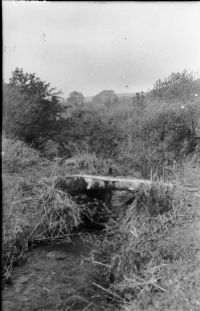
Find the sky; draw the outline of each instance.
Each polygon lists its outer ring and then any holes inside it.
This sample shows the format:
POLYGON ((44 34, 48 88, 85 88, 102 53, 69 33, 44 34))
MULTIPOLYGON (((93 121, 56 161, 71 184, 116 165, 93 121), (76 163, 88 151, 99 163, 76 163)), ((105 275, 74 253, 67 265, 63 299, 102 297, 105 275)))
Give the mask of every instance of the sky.
POLYGON ((16 67, 23 68, 25 72, 34 73, 42 80, 51 83, 52 87, 62 90, 64 98, 68 97, 69 93, 75 90, 81 92, 86 96, 92 96, 106 89, 113 90, 117 93, 144 91, 152 88, 156 80, 165 78, 173 72, 187 70, 200 73, 200 2, 120 2, 108 2, 104 1, 96 2, 68 2, 3 1, 3 78, 7 82, 16 67))

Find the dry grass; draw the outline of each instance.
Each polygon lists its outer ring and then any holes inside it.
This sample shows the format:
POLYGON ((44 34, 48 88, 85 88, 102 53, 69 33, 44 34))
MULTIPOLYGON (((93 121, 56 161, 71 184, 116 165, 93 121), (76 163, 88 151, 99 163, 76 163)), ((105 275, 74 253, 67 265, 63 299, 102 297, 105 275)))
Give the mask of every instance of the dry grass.
POLYGON ((96 210, 94 205, 90 210, 85 206, 78 206, 66 191, 61 189, 58 182, 59 177, 75 171, 93 174, 107 174, 110 164, 109 160, 98 159, 95 155, 91 155, 87 153, 79 154, 69 160, 61 159, 57 159, 50 161, 40 157, 39 153, 21 142, 3 139, 3 149, 4 153, 3 160, 3 262, 3 277, 5 281, 11 281, 12 277, 12 270, 14 265, 23 263, 26 259, 28 248, 36 243, 50 239, 68 239, 71 232, 80 225, 82 219, 86 214, 92 217, 96 210))
MULTIPOLYGON (((161 188, 154 185, 149 193, 141 192, 123 215, 116 221, 112 221, 108 224, 106 237, 100 242, 93 260, 104 263, 104 267, 101 273, 107 275, 109 285, 111 278, 113 283, 109 286, 109 290, 113 295, 113 300, 118 303, 118 308, 125 311, 154 310, 188 310, 197 311, 200 307, 200 261, 199 250, 200 228, 200 209, 199 198, 188 192, 184 188, 181 184, 177 182, 175 190, 170 193, 166 193, 161 188), (120 299, 114 298, 114 295, 118 295, 120 299)), ((194 179, 200 186, 200 167, 194 167, 194 161, 187 162, 180 173, 187 172, 186 179, 189 174, 190 180, 194 179)))
MULTIPOLYGON (((107 226, 105 236, 100 236, 98 241, 94 241, 97 246, 90 259, 99 266, 99 277, 94 285, 109 298, 109 304, 114 304, 114 310, 132 311, 147 310, 145 311, 162 310, 172 311, 179 310, 197 311, 200 307, 200 254, 199 250, 200 228, 200 210, 199 197, 191 192, 187 192, 183 187, 190 185, 198 188, 200 184, 200 176, 199 155, 195 154, 190 158, 184 160, 182 166, 178 165, 171 169, 166 178, 172 180, 176 186, 173 190, 163 188, 160 183, 154 183, 150 191, 143 188, 138 190, 135 200, 117 220, 111 219, 107 226)), ((78 172, 107 175, 112 164, 110 160, 100 159, 88 153, 79 154, 68 160, 58 159, 53 162, 49 162, 45 160, 34 160, 34 155, 29 156, 26 150, 27 146, 22 146, 22 155, 20 155, 20 147, 18 155, 14 146, 10 150, 11 154, 3 161, 7 172, 4 176, 3 249, 3 272, 5 280, 10 281, 13 265, 22 263, 26 258, 26 253, 31 243, 48 239, 68 238, 70 233, 81 221, 80 209, 66 192, 61 190, 56 183, 57 177, 65 174, 78 172), (26 157, 28 165, 23 164, 26 157)), ((157 179, 155 174, 152 179, 157 179)))
POLYGON ((23 142, 13 140, 9 139, 3 137, 2 143, 3 159, 3 169, 8 171, 11 173, 13 173, 23 169, 29 166, 33 165, 37 163, 39 159, 39 153, 35 150, 26 146, 23 142))
POLYGON ((69 159, 64 160, 62 163, 62 167, 66 172, 75 173, 80 173, 80 172, 84 174, 105 175, 103 176, 110 175, 109 170, 112 166, 112 168, 114 172, 119 174, 120 172, 120 168, 110 159, 106 159, 99 157, 98 157, 93 152, 93 154, 86 152, 83 151, 82 153, 78 152, 76 155, 69 159))
POLYGON ((77 205, 69 195, 57 187, 55 172, 55 163, 41 159, 40 162, 38 153, 20 142, 14 142, 10 140, 4 140, 3 149, 5 153, 3 160, 3 255, 2 259, 4 280, 11 281, 11 277, 13 265, 22 263, 26 258, 26 254, 30 246, 34 243, 50 239, 56 239, 65 238, 69 239, 69 235, 73 229, 79 225, 81 221, 80 210, 77 205))
POLYGON ((81 221, 80 211, 79 208, 68 194, 56 188, 55 178, 47 179, 42 179, 37 182, 29 180, 23 179, 20 180, 16 189, 14 198, 12 200, 10 210, 4 213, 3 222, 3 253, 4 275, 7 278, 11 276, 11 273, 14 262, 18 262, 23 259, 30 246, 34 243, 51 239, 69 239, 69 235, 75 227, 79 225, 81 221))
POLYGON ((30 176, 37 181, 41 176, 50 176, 53 169, 54 163, 42 157, 38 151, 28 146, 24 143, 20 141, 8 139, 4 137, 2 139, 2 153, 3 151, 2 160, 2 169, 5 179, 8 177, 13 176, 18 178, 30 176))

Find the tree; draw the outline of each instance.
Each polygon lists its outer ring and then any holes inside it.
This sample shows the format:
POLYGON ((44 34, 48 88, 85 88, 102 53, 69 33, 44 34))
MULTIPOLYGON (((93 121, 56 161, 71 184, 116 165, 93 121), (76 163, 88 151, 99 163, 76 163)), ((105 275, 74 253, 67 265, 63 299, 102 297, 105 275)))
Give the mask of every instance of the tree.
POLYGON ((75 91, 74 91, 70 93, 68 98, 67 101, 68 105, 71 105, 73 107, 78 108, 83 106, 84 104, 84 97, 82 93, 75 91))
POLYGON ((92 101, 94 104, 99 103, 105 105, 108 110, 112 105, 117 103, 118 102, 118 98, 114 91, 112 90, 104 90, 102 91, 94 97, 92 101))
POLYGON ((19 125, 22 114, 25 115, 25 111, 29 108, 25 105, 27 105, 27 101, 25 100, 24 96, 20 94, 19 90, 15 87, 12 87, 5 83, 4 82, 3 89, 3 131, 6 136, 11 138, 12 137, 21 137, 20 133, 22 129, 20 125, 19 125))
POLYGON ((165 101, 170 103, 175 102, 182 101, 180 102, 185 102, 192 99, 193 94, 200 93, 200 85, 196 79, 195 80, 195 75, 191 72, 187 72, 185 69, 182 73, 176 72, 178 73, 173 73, 162 81, 160 80, 162 79, 157 80, 152 91, 151 92, 151 96, 156 99, 165 101))
POLYGON ((3 124, 6 135, 10 135, 29 143, 35 143, 44 138, 49 138, 55 134, 57 122, 63 109, 59 102, 61 92, 55 92, 55 88, 50 88, 50 84, 40 80, 35 74, 24 73, 22 69, 16 68, 11 77, 8 84, 4 86, 4 120, 3 124))
POLYGON ((134 98, 133 96, 133 104, 134 102, 137 106, 138 107, 142 108, 142 110, 144 109, 145 101, 145 96, 143 91, 139 92, 137 92, 135 96, 134 98))

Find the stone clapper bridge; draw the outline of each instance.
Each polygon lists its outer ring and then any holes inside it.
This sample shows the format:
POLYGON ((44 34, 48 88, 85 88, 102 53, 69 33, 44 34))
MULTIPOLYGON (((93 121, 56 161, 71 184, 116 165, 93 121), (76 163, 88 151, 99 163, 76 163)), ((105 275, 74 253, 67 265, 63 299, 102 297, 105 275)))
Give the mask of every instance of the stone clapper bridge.
POLYGON ((103 189, 112 191, 113 190, 119 190, 134 191, 138 190, 142 185, 146 188, 144 189, 149 189, 151 188, 153 184, 159 184, 163 186, 164 188, 169 189, 169 190, 174 188, 176 184, 170 183, 160 182, 156 182, 151 180, 147 180, 143 179, 118 177, 88 175, 78 174, 73 174, 71 175, 66 175, 61 178, 66 179, 71 179, 78 182, 79 181, 84 180, 85 184, 85 190, 96 189, 103 189))
MULTIPOLYGON (((63 176, 57 180, 63 190, 69 193, 73 198, 77 199, 77 203, 83 203, 94 199, 98 201, 106 203, 108 206, 110 211, 116 215, 118 215, 138 198, 145 196, 150 196, 149 204, 152 205, 153 213, 161 213, 166 210, 165 206, 157 206, 156 201, 157 201, 156 197, 158 196, 158 200, 162 199, 162 195, 166 194, 166 199, 172 198, 177 185, 177 182, 165 182, 161 180, 156 181, 144 179, 120 177, 104 176, 77 174, 72 174, 63 176)), ((185 185, 182 185, 187 192, 198 192, 199 189, 185 185)), ((101 204, 100 207, 96 209, 101 213, 101 204)))
POLYGON ((150 180, 141 179, 133 178, 117 177, 107 176, 101 176, 78 174, 64 175, 60 180, 64 191, 66 190, 69 194, 76 198, 82 195, 91 198, 99 199, 104 202, 110 206, 111 210, 116 211, 120 209, 125 207, 133 202, 137 193, 144 193, 148 194, 151 189, 155 185, 157 189, 160 188, 165 191, 170 192, 175 188, 175 184, 171 183, 166 183, 162 181, 157 182, 150 180))

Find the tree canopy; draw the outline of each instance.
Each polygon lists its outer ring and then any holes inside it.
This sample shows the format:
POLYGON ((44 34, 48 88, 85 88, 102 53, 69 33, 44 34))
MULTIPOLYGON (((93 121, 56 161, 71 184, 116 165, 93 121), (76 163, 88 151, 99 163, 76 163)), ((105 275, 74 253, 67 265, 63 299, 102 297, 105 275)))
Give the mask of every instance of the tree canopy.
POLYGON ((102 91, 94 97, 92 101, 94 104, 99 103, 105 105, 105 106, 108 110, 112 105, 117 103, 118 102, 118 98, 114 91, 112 90, 104 90, 102 91))
POLYGON ((82 93, 75 91, 74 91, 70 93, 68 98, 67 99, 67 104, 72 106, 73 107, 77 107, 75 108, 82 107, 84 103, 84 97, 82 93))
POLYGON ((159 79, 160 80, 157 80, 151 93, 153 97, 159 100, 167 102, 175 102, 179 101, 185 102, 192 99, 192 98, 196 93, 200 94, 200 83, 195 79, 195 75, 191 72, 187 72, 185 69, 182 73, 178 72, 177 73, 173 73, 163 80, 159 79))
POLYGON ((63 109, 59 102, 61 92, 55 92, 55 88, 50 88, 50 84, 40 80, 35 74, 24 73, 23 69, 16 68, 13 72, 8 84, 4 84, 4 102, 3 106, 4 120, 3 124, 5 133, 7 135, 13 135, 29 143, 34 143, 40 139, 40 138, 49 137, 56 131, 56 123, 63 109))

